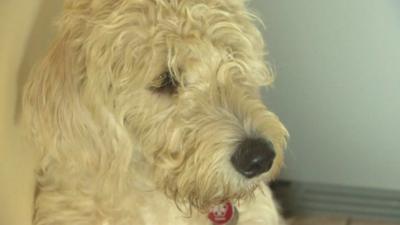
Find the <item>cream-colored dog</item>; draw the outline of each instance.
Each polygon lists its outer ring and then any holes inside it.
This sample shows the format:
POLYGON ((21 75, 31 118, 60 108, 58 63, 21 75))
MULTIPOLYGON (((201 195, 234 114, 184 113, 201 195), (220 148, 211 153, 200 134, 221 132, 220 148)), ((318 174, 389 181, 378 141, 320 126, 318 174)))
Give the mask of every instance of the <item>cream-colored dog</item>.
POLYGON ((259 88, 272 82, 272 77, 264 62, 263 42, 260 33, 253 24, 254 17, 246 11, 245 0, 66 0, 58 37, 44 60, 34 71, 27 84, 24 96, 24 120, 34 145, 41 153, 40 167, 37 171, 37 191, 34 220, 34 225, 179 225, 234 224, 238 214, 238 225, 276 225, 282 223, 269 189, 262 183, 273 178, 281 167, 287 132, 277 117, 265 107, 260 99, 259 88), (235 205, 227 209, 218 205, 235 205))

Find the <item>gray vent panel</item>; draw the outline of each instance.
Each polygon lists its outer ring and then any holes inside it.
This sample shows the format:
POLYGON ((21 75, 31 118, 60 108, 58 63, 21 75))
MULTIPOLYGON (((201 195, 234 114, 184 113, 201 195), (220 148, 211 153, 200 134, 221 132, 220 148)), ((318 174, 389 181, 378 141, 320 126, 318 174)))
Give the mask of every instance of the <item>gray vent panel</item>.
POLYGON ((326 185, 307 183, 291 183, 289 189, 285 191, 281 197, 289 208, 292 213, 333 214, 340 214, 353 217, 366 218, 373 218, 390 220, 395 221, 400 221, 400 192, 394 191, 372 189, 348 187, 331 185, 326 185))

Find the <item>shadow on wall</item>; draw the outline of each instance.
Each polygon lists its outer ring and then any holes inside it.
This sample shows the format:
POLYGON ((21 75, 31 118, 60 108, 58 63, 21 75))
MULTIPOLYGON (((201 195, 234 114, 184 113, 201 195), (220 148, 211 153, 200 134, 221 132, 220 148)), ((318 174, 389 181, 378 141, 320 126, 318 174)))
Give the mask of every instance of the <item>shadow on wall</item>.
POLYGON ((47 50, 55 34, 56 30, 56 21, 60 14, 62 9, 63 2, 55 0, 48 0, 41 3, 38 14, 31 28, 30 37, 27 42, 26 45, 25 53, 21 61, 19 68, 17 80, 17 100, 14 121, 18 122, 21 112, 21 100, 23 89, 25 82, 31 71, 34 65, 40 62, 47 50))

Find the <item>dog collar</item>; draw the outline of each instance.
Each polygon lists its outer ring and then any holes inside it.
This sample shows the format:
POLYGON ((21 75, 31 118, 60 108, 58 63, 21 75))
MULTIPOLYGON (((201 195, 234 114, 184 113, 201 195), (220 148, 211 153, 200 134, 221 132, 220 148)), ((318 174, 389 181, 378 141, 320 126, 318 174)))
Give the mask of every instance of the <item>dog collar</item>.
POLYGON ((231 202, 226 202, 226 203, 212 207, 209 211, 208 215, 208 219, 210 220, 213 225, 233 225, 237 224, 238 218, 238 213, 237 208, 233 206, 231 202))

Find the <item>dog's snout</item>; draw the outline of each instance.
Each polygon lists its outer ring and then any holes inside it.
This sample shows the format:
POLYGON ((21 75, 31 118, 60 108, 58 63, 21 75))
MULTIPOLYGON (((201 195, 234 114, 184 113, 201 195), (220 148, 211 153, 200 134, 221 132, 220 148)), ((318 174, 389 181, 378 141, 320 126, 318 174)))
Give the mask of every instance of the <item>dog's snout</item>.
POLYGON ((240 142, 236 150, 232 156, 231 161, 234 167, 237 171, 243 175, 248 178, 252 178, 265 172, 269 170, 272 166, 275 156, 275 152, 272 143, 264 139, 260 138, 247 138, 240 142))

